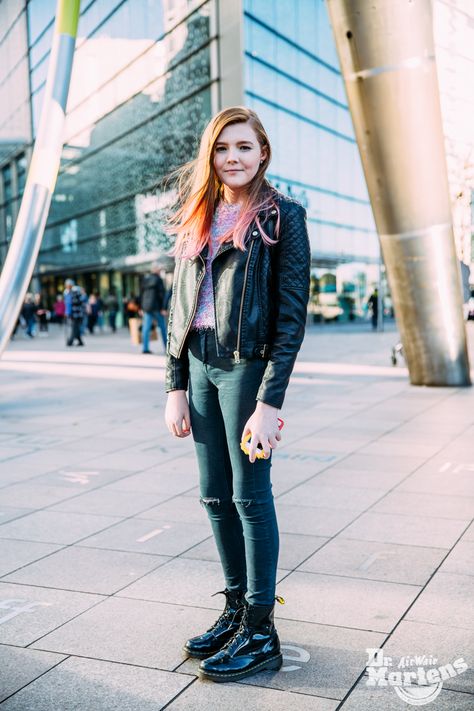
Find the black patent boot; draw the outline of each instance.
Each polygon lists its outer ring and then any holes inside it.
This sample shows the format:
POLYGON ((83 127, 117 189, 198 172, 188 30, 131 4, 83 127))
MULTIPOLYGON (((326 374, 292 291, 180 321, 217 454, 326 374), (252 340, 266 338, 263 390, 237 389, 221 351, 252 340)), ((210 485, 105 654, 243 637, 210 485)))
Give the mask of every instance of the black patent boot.
POLYGON ((278 670, 282 665, 282 658, 279 639, 274 624, 274 604, 267 606, 257 606, 251 605, 246 602, 244 611, 239 628, 232 638, 217 653, 201 662, 198 672, 200 677, 217 682, 237 681, 260 671, 267 670, 278 670))
POLYGON ((201 635, 192 638, 187 641, 183 648, 187 655, 198 658, 203 659, 214 654, 227 642, 231 639, 239 627, 243 615, 245 599, 245 591, 230 591, 226 588, 224 591, 220 591, 212 596, 222 594, 226 594, 226 604, 223 612, 211 628, 201 635))

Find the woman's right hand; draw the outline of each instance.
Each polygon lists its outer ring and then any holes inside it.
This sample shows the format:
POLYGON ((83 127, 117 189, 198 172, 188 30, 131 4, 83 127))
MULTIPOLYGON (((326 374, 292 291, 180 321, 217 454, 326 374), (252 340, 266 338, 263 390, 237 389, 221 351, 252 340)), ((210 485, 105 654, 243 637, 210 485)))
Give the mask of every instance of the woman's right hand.
POLYGON ((189 405, 187 399, 185 390, 169 391, 165 411, 165 419, 167 427, 171 434, 181 438, 189 436, 190 432, 190 418, 189 405))

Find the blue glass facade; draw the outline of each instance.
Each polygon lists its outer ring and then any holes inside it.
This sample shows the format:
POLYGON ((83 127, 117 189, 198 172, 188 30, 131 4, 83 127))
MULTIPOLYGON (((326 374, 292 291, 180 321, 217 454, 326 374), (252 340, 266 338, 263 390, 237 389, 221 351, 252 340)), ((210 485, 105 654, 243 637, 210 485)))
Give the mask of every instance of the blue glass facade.
POLYGON ((245 72, 245 103, 258 112, 269 134, 274 155, 270 169, 270 179, 284 191, 301 200, 307 206, 314 264, 329 265, 353 261, 377 261, 379 252, 376 233, 337 58, 324 0, 301 0, 294 2, 279 0, 244 0, 245 72))
MULTIPOLYGON (((194 155, 200 133, 211 115, 211 89, 217 79, 211 68, 211 46, 214 41, 212 1, 185 0, 177 4, 145 0, 95 0, 82 4, 67 113, 66 134, 60 169, 38 263, 43 284, 50 284, 53 292, 58 284, 53 275, 74 275, 90 289, 108 290, 112 285, 120 296, 137 290, 138 278, 136 268, 171 245, 162 228, 161 215, 170 195, 162 187, 163 178, 194 155)), ((27 6, 29 34, 33 132, 37 132, 47 73, 53 28, 55 0, 31 0, 27 6)))

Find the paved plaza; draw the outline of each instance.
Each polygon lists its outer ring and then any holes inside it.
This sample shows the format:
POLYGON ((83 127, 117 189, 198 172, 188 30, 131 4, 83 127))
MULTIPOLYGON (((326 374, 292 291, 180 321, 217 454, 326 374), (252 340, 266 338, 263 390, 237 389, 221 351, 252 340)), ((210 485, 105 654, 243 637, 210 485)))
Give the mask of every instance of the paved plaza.
MULTIPOLYGON (((0 711, 203 711, 337 711, 407 711, 426 687, 369 686, 375 668, 367 669, 368 649, 384 648, 388 671, 444 668, 443 683, 434 688, 428 711, 469 711, 474 705, 474 388, 411 388, 403 362, 395 368, 390 365, 390 348, 398 338, 393 326, 383 333, 373 333, 367 323, 357 327, 310 326, 281 413, 285 423, 282 442, 273 455, 273 481, 281 538, 277 593, 286 601, 274 611, 285 658, 280 672, 262 672, 239 683, 216 684, 196 678, 198 660, 186 660, 181 650, 184 640, 207 629, 223 606, 223 581, 207 517, 198 500, 198 477, 192 439, 174 440, 164 426, 164 358, 160 345, 151 344, 158 354, 146 356, 129 343, 126 332, 86 337, 86 347, 66 349, 59 329, 28 342, 21 333, 0 362, 0 711)), ((469 339, 474 347, 474 324, 468 323, 469 339)))

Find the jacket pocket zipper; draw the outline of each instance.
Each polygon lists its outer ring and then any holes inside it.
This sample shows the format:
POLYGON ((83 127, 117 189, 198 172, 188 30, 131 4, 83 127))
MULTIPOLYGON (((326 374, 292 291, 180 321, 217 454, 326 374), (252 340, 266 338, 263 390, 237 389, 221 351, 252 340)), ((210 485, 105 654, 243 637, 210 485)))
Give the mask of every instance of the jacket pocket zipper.
POLYGON ((237 335, 237 344, 236 349, 234 352, 234 357, 235 363, 240 363, 240 348, 241 330, 242 320, 243 308, 245 293, 247 282, 247 277, 250 260, 253 247, 255 240, 252 240, 250 245, 248 258, 246 264, 244 276, 244 281, 241 300, 239 316, 237 335))

